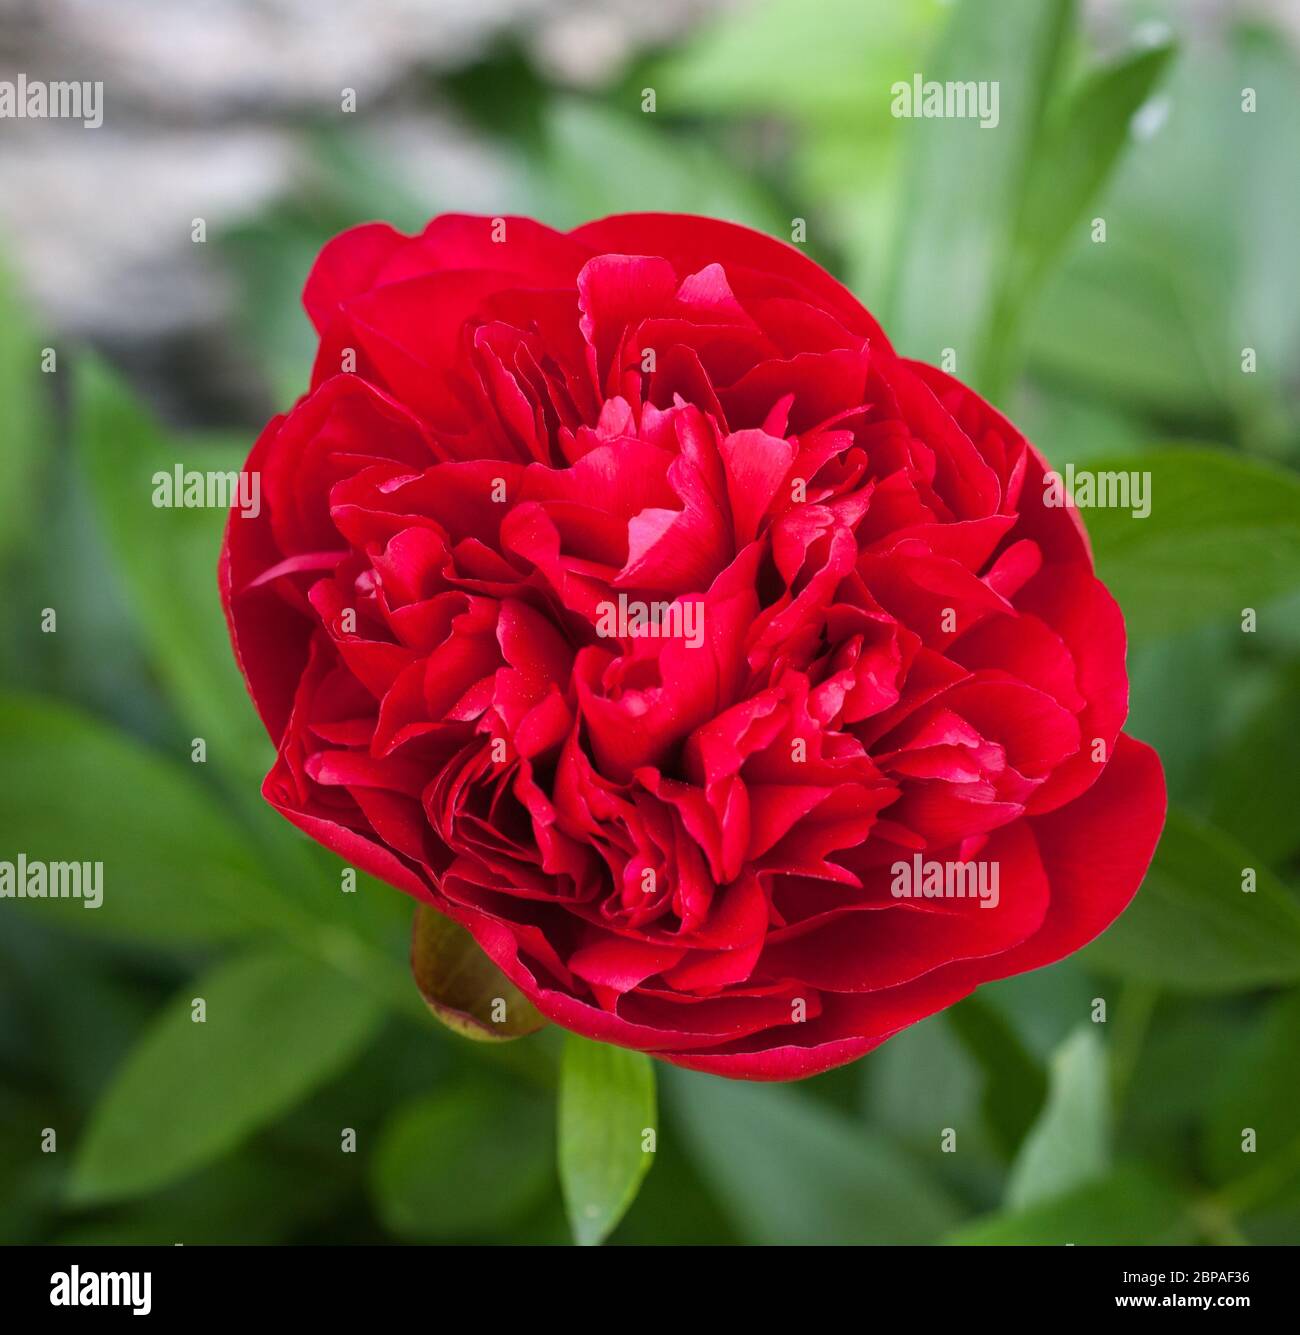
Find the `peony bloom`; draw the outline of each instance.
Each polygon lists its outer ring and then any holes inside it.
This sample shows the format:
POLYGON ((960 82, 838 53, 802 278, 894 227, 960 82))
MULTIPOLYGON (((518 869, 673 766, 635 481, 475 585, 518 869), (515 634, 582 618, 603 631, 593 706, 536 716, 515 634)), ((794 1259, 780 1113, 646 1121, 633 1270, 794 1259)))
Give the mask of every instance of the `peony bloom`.
POLYGON ((1166 804, 1155 753, 1120 733, 1127 709, 1124 621, 1094 570, 1078 511, 1045 503, 1044 460, 1008 421, 955 378, 896 355, 876 321, 847 290, 795 249, 731 223, 672 215, 627 215, 560 233, 523 218, 438 217, 416 238, 373 223, 335 237, 318 257, 303 298, 321 341, 309 393, 262 432, 247 466, 260 472, 264 502, 256 518, 231 513, 219 570, 235 653, 278 754, 263 793, 286 818, 341 856, 457 920, 544 1015, 577 1032, 695 1068, 753 1080, 799 1078, 850 1060, 986 982, 1054 962, 1085 944, 1124 910, 1153 855, 1166 804))

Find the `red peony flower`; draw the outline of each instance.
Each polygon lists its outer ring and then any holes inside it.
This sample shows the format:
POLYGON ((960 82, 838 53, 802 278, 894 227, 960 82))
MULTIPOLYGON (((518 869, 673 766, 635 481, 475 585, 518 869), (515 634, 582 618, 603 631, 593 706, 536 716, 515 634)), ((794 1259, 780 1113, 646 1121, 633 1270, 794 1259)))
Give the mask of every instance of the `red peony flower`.
POLYGON ((1077 511, 1045 504, 1044 461, 1007 420, 954 378, 896 355, 877 323, 848 291, 793 248, 738 226, 697 217, 617 216, 562 234, 523 218, 438 217, 414 239, 373 223, 335 237, 316 261, 303 298, 321 342, 309 393, 263 431, 247 463, 263 480, 259 515, 231 514, 219 574, 236 655, 278 754, 263 793, 286 818, 343 857, 455 919, 546 1017, 583 1034, 729 1077, 803 1077, 855 1058, 985 982, 1048 964, 1083 946, 1124 910, 1147 868, 1164 819, 1164 781, 1154 752, 1120 733, 1128 702, 1121 612, 1097 578, 1077 511))

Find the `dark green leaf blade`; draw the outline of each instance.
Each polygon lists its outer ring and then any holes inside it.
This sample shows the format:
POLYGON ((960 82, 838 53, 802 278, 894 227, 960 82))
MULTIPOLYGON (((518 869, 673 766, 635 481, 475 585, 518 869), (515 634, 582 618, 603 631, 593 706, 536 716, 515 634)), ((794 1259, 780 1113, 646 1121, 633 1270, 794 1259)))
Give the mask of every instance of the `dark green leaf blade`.
POLYGON ((1192 814, 1171 806, 1166 828, 1151 868, 1133 903, 1105 933, 1085 949, 1083 961, 1099 971, 1184 992, 1226 993, 1300 980, 1300 905, 1270 871, 1228 835, 1192 814), (1254 868, 1257 889, 1243 892, 1243 869, 1254 868))
POLYGON ((158 942, 202 942, 228 938, 256 924, 272 893, 257 861, 245 846, 241 833, 197 782, 183 771, 81 713, 36 697, 12 695, 0 698, 0 807, 5 811, 5 840, 0 855, 11 861, 18 852, 40 861, 99 861, 103 863, 103 904, 92 911, 72 902, 30 901, 31 909, 57 917, 60 924, 158 942))
POLYGON ((263 950, 220 964, 170 1001, 119 1070, 95 1110, 76 1154, 71 1193, 82 1204, 135 1195, 160 1187, 205 1164, 275 1118, 348 1063, 375 1031, 382 1013, 377 1004, 338 973, 296 954, 263 950), (203 998, 207 1016, 201 1024, 192 1019, 192 1000, 203 998))
POLYGON ((1229 1200, 1244 1186, 1248 1194, 1243 1203, 1255 1208, 1288 1189, 1293 1203, 1300 1200, 1300 1127, 1296 1113, 1300 1105, 1300 1064, 1297 1060, 1297 1046, 1300 1041, 1300 993, 1293 993, 1275 1000, 1262 1015, 1247 1040, 1228 1049, 1211 1091, 1209 1112, 1202 1134, 1202 1158, 1209 1177, 1216 1183, 1237 1183, 1225 1192, 1229 1200))
POLYGON ((1170 1244, 1190 1241, 1193 1230, 1180 1197, 1167 1186, 1137 1170, 1125 1169, 1023 1210, 995 1214, 967 1224, 944 1240, 951 1245, 995 1246, 1052 1245, 1135 1245, 1170 1244))
POLYGON ((1052 1057, 1048 1101, 1025 1140, 1012 1167, 1005 1200, 1010 1210, 1022 1210, 1064 1193, 1092 1179, 1102 1177, 1108 1166, 1110 1151, 1109 1092, 1105 1052, 1093 1025, 1077 1029, 1052 1057))
POLYGON ((94 360, 77 366, 74 434, 108 542, 131 597, 131 605, 171 699, 206 741, 212 762, 243 779, 259 782, 270 765, 272 749, 250 703, 234 659, 217 592, 217 560, 227 513, 211 508, 158 507, 153 504, 155 474, 173 474, 174 468, 240 470, 244 460, 237 455, 197 456, 169 446, 159 427, 116 377, 94 360))
POLYGON ((1174 446, 1087 465, 1092 472, 1149 473, 1150 514, 1135 518, 1130 509, 1094 508, 1082 512, 1095 551, 1098 571, 1123 608, 1131 638, 1168 634, 1182 628, 1222 618, 1239 626, 1242 608, 1261 610, 1272 599, 1300 588, 1300 481, 1289 471, 1222 450, 1174 446))
MULTIPOLYGON (((670 1086, 675 1110, 700 1171, 732 1214, 738 1230, 760 1244, 903 1244, 933 1242, 956 1223, 957 1207, 899 1147, 868 1128, 860 1127, 798 1091, 674 1071, 670 1086)), ((936 1160, 941 1150, 936 1138, 934 1149, 936 1160)))
POLYGON ((998 1010, 977 993, 945 1012, 945 1020, 978 1063, 984 1074, 983 1106, 986 1124, 1002 1151, 1009 1157, 1020 1145, 1042 1107, 1047 1094, 1047 1078, 1041 1066, 998 1010))
POLYGON ((1209 776, 1209 813, 1214 823, 1274 865, 1283 866, 1300 845, 1300 768, 1296 755, 1296 739, 1300 734, 1300 663, 1290 663, 1276 678, 1241 732, 1217 758, 1209 776))
POLYGON ((548 1106, 541 1100, 495 1082, 473 1080, 441 1089, 398 1110, 384 1130, 372 1164, 371 1188, 384 1221, 400 1237, 429 1242, 475 1238, 510 1227, 540 1201, 553 1181, 553 1127, 548 1106))

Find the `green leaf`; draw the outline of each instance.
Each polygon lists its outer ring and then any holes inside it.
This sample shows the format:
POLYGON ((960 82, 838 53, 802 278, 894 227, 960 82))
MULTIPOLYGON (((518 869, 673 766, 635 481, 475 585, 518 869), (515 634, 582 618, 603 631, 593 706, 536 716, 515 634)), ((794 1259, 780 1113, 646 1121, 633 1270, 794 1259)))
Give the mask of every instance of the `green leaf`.
POLYGON ((1096 471, 1149 472, 1150 515, 1136 519, 1129 509, 1098 508, 1082 511, 1096 554, 1098 571, 1123 608, 1131 637, 1167 634, 1187 626, 1223 618, 1239 625, 1242 608, 1262 610, 1270 600, 1300 587, 1300 480, 1286 470, 1225 451, 1192 447, 1171 447, 1088 465, 1096 471))
POLYGON ((1064 38, 1075 10, 1070 0, 1012 0, 994 7, 978 0, 959 0, 933 57, 923 65, 925 81, 996 82, 999 89, 998 125, 982 128, 978 118, 912 118, 901 122, 900 150, 907 167, 888 327, 899 352, 937 363, 944 348, 955 350, 957 374, 978 388, 997 359, 995 317, 1012 248, 1028 160, 1039 135, 1044 104, 1058 76, 1064 38))
POLYGON ((740 11, 724 11, 693 35, 685 48, 673 51, 657 64, 649 80, 659 93, 658 113, 674 114, 681 110, 726 114, 785 115, 800 121, 859 127, 873 119, 889 124, 889 83, 900 63, 924 44, 942 7, 942 0, 893 0, 887 5, 864 5, 861 0, 820 0, 817 22, 808 22, 805 0, 763 0, 740 11))
MULTIPOLYGON (((957 1207, 897 1145, 870 1129, 859 1126, 802 1093, 782 1088, 672 1071, 670 1084, 673 1106, 699 1170, 728 1209, 738 1230, 755 1243, 816 1245, 905 1244, 932 1242, 956 1223, 957 1207)), ((937 1161, 941 1150, 936 1137, 932 1153, 937 1161)))
POLYGON ((375 1003, 335 972, 295 954, 268 951, 247 955, 219 965, 173 998, 124 1063, 94 1111, 75 1158, 71 1191, 78 1203, 95 1202, 143 1193, 179 1178, 242 1142, 249 1134, 272 1121, 345 1066, 375 1032, 382 1013, 375 1003), (200 997, 206 1005, 205 1023, 193 1021, 191 1002, 200 997))
POLYGON ((1104 201, 1107 243, 1074 249, 1060 278, 1037 306, 1028 345, 1045 378, 1067 382, 1098 398, 1122 398, 1165 421, 1203 432, 1227 418, 1248 448, 1291 453, 1295 440, 1295 401, 1290 381, 1300 342, 1300 308, 1294 300, 1300 263, 1292 240, 1300 226, 1300 162, 1290 150, 1300 125, 1300 84, 1294 47, 1266 25, 1227 24, 1214 42, 1192 41, 1171 70, 1161 95, 1169 114, 1157 133, 1128 150, 1104 201), (1257 372, 1241 374, 1244 347, 1257 349, 1257 372), (1241 110, 1247 87, 1258 96, 1252 112, 1241 110))
POLYGON ((1123 405, 1111 404, 1097 395, 1085 396, 1058 383, 1049 384, 1036 380, 1019 384, 1009 403, 1008 415, 1055 468, 1073 460, 1077 467, 1089 464, 1095 459, 1137 452, 1150 446, 1148 426, 1126 411, 1123 405))
MULTIPOLYGON (((1095 983, 1072 956, 1047 966, 982 985, 972 999, 996 1012, 1023 1047, 1016 1061, 1024 1076, 1032 1081, 1027 1090, 1038 1089, 1037 1101, 1028 1093, 1025 1101, 1036 1104, 1028 1118, 1033 1122, 1047 1093, 1046 1066, 1055 1051, 1082 1019, 1089 1016, 1096 991, 1095 983), (1037 1077, 1031 1077, 1024 1063, 1027 1059, 1038 1071, 1037 1077)), ((953 1008, 966 1016, 965 1002, 953 1008)))
POLYGON ((494 965, 466 928, 427 905, 417 903, 413 925, 411 963, 414 980, 430 1011, 443 1023, 466 1038, 490 1041, 507 1040, 535 1032, 548 1023, 521 991, 494 965))
POLYGON ((1164 43, 1128 54, 1089 74, 1068 100, 1062 112, 1052 116, 1042 144, 1033 157, 1018 227, 1019 286, 1032 286, 1055 257, 1089 203, 1109 175, 1129 136, 1133 116, 1154 91, 1174 50, 1164 43))
POLYGON ((696 136, 686 137, 658 124, 658 117, 633 110, 621 115, 579 100, 563 100, 553 103, 545 120, 546 146, 528 181, 531 211, 557 227, 570 227, 608 214, 642 209, 706 214, 729 219, 788 238, 790 223, 744 173, 737 171, 696 136))
POLYGON ((553 1182, 553 1124, 548 1105, 517 1090, 492 1083, 475 1081, 449 1087, 403 1107, 384 1130, 373 1161, 372 1188, 382 1220, 396 1235, 418 1241, 448 1241, 479 1237, 517 1224, 544 1196, 553 1182))
POLYGON ((1097 398, 1136 412, 1165 414, 1175 421, 1217 420, 1223 406, 1201 341, 1205 333, 1171 275, 1131 238, 1126 238, 1110 201, 1107 205, 1108 242, 1073 252, 1033 304, 1022 339, 1033 371, 1046 380, 1077 385, 1097 398))
POLYGON ((217 592, 217 560, 227 513, 213 508, 157 508, 153 503, 155 473, 172 474, 175 467, 236 471, 243 467, 243 456, 207 451, 197 453, 169 445, 155 422, 106 368, 91 359, 78 364, 75 382, 74 436, 108 542, 158 671, 173 701, 206 741, 210 760, 243 780, 260 782, 272 759, 272 748, 251 706, 235 661, 217 592))
MULTIPOLYGON (((236 221, 211 239, 237 290, 238 336, 254 358, 276 404, 291 405, 304 390, 317 347, 317 338, 301 304, 302 287, 324 238, 362 218, 337 217, 319 189, 313 189, 310 217, 290 200, 236 221)), ((309 160, 305 166, 315 184, 354 179, 357 173, 342 174, 336 164, 309 160)), ((382 218, 400 227, 388 195, 372 195, 365 217, 382 218)), ((244 455, 252 442, 243 441, 244 455)))
MULTIPOLYGON (((71 709, 34 697, 0 696, 0 806, 5 812, 5 840, 0 855, 10 861, 21 851, 31 860, 103 862, 103 903, 93 911, 74 901, 23 900, 31 911, 62 925, 161 942, 206 942, 229 937, 255 924, 273 893, 237 826, 230 823, 209 793, 178 766, 166 763, 135 743, 71 709)), ((7 901, 0 901, 0 912, 12 910, 7 901)))
POLYGON ((1048 1100, 1013 1164, 1007 1188, 1006 1204, 1013 1211, 1020 1211, 1064 1193, 1106 1172, 1110 1149, 1110 1114, 1105 1052, 1093 1025, 1077 1029, 1052 1058, 1048 1100))
POLYGON ((1166 43, 1126 55, 1090 74, 1067 100, 1063 109, 1050 115, 1040 143, 1032 155, 1011 258, 994 321, 997 365, 990 361, 986 389, 998 394, 1020 357, 1021 327, 1024 311, 1075 229, 1081 225, 1084 211, 1110 175, 1129 138, 1132 119, 1161 78, 1174 48, 1166 43))
POLYGON ((980 1068, 949 1029, 943 1016, 935 1015, 906 1028, 856 1067, 863 1081, 865 1106, 871 1122, 914 1148, 929 1148, 936 1142, 944 1127, 974 1125, 979 1119, 983 1080, 980 1068))
POLYGON ((1300 808, 1300 766, 1296 761, 1296 739, 1300 734, 1300 664, 1290 664, 1277 679, 1244 728, 1210 768, 1210 794, 1209 813, 1214 823, 1274 865, 1282 865, 1300 845, 1300 822, 1295 817, 1300 808))
POLYGON ((960 1153, 945 1155, 945 1186, 970 1198, 990 1201, 998 1199, 1005 1172, 1005 1154, 1000 1153, 1001 1126, 987 1114, 989 1083, 979 1065, 954 1034, 943 1015, 935 1015, 907 1027, 853 1068, 861 1084, 861 1103, 866 1123, 874 1132, 887 1134, 903 1152, 917 1158, 932 1155, 946 1129, 955 1130, 960 1153))
POLYGON ((574 1237, 580 1245, 597 1245, 615 1228, 632 1203, 653 1161, 653 1149, 646 1149, 646 1133, 656 1133, 655 1075, 651 1060, 644 1054, 583 1039, 571 1034, 566 1037, 559 1095, 558 1156, 564 1199, 574 1237))
POLYGON ((975 994, 945 1012, 944 1018, 979 1064, 984 1074, 983 1098, 984 1120, 1003 1153, 1010 1157, 1021 1143, 1042 1106, 1047 1093, 1047 1079, 1041 1065, 1026 1048, 1010 1024, 987 999, 975 994))
POLYGON ((1083 953, 1083 962, 1096 970, 1185 992, 1233 992, 1300 980, 1300 904, 1259 860, 1223 832, 1190 813, 1171 806, 1165 831, 1143 886, 1121 917, 1083 953), (1257 887, 1253 893, 1244 892, 1242 874, 1247 867, 1256 869, 1257 887))
POLYGON ((49 449, 49 405, 44 383, 50 379, 42 372, 40 344, 28 326, 18 302, 14 284, 8 272, 0 268, 0 404, 4 405, 5 422, 0 434, 0 519, 0 558, 5 557, 28 536, 36 511, 32 500, 37 493, 37 476, 49 449))
POLYGON ((1273 1002, 1246 1041, 1227 1048, 1212 1087, 1209 1112, 1202 1135, 1202 1155, 1208 1176, 1216 1183, 1229 1183, 1242 1178, 1253 1179, 1251 1205, 1255 1207, 1300 1179, 1300 1127, 1296 1115, 1300 1104, 1300 1064, 1296 1058, 1300 1021, 1300 993, 1292 993, 1273 1002), (1254 1131, 1254 1149, 1247 1153, 1243 1146, 1243 1132, 1254 1131))
MULTIPOLYGON (((1235 1049, 1243 1042, 1248 1028, 1239 1014, 1229 1012, 1221 998, 1210 997, 1196 1002, 1167 996, 1158 1001, 1148 1031, 1136 1055, 1123 1108, 1124 1144, 1137 1147, 1147 1160, 1176 1166, 1180 1171, 1194 1168, 1185 1155, 1185 1144, 1206 1117, 1209 1088, 1205 1069, 1207 1055, 1235 1049)), ((1118 1058, 1113 1058, 1112 1070, 1118 1076, 1118 1058)))
POLYGON ((1229 138, 1218 160, 1228 175, 1215 206, 1232 211, 1234 263, 1215 265, 1226 270, 1229 315, 1218 332, 1220 346, 1226 344, 1226 389, 1244 422, 1249 444, 1294 451, 1296 427, 1294 368, 1300 352, 1300 315, 1294 295, 1300 286, 1300 260, 1294 240, 1300 229, 1300 166, 1293 148, 1300 137, 1300 66, 1294 45, 1268 29, 1245 21, 1230 34, 1227 66, 1222 75, 1222 92, 1201 82, 1203 110, 1229 138), (1239 107, 1245 88, 1254 90, 1257 105, 1251 113, 1222 116, 1218 108, 1225 103, 1239 107), (1238 374, 1240 349, 1246 345, 1258 349, 1259 367, 1255 375, 1238 374))
POLYGON ((203 1245, 268 1246, 294 1242, 294 1233, 315 1228, 324 1216, 347 1209, 356 1171, 321 1174, 319 1157, 306 1148, 279 1143, 251 1144, 156 1192, 77 1219, 61 1229, 51 1241, 58 1246, 190 1246, 203 1245))
MULTIPOLYGON (((284 827, 301 860, 272 870, 244 830, 225 815, 219 799, 178 765, 171 765, 125 736, 75 711, 38 697, 0 694, 0 803, 6 814, 7 841, 0 845, 0 858, 11 861, 20 851, 33 861, 103 862, 103 903, 92 911, 73 900, 14 900, 30 912, 62 926, 152 943, 197 944, 224 940, 255 929, 272 931, 287 945, 340 970, 389 1005, 419 1019, 424 1012, 401 959, 407 920, 405 902, 393 889, 361 876, 357 893, 340 893, 340 863, 329 854, 316 854, 284 827)), ((0 914, 12 908, 0 899, 0 914)))
POLYGON ((658 95, 658 119, 703 112, 730 120, 741 115, 758 123, 738 132, 725 126, 725 146, 739 133, 765 138, 775 120, 790 122, 797 151, 781 155, 777 188, 790 204, 778 235, 789 235, 789 214, 809 215, 808 253, 834 263, 833 270, 874 309, 885 293, 885 267, 893 239, 899 202, 896 185, 904 123, 891 114, 892 85, 902 70, 912 71, 946 13, 943 0, 893 0, 887 5, 865 5, 859 0, 820 0, 817 23, 807 23, 805 0, 761 0, 740 10, 721 12, 694 32, 686 44, 654 62, 644 80, 658 95))
MULTIPOLYGON (((1237 114, 1241 88, 1250 81, 1228 70, 1221 43, 1199 42, 1190 45, 1170 71, 1163 90, 1169 115, 1156 133, 1128 148, 1101 205, 1108 227, 1106 244, 1084 244, 1071 250, 1063 270, 1035 304, 1026 340, 1035 368, 1057 383, 1067 382, 1093 397, 1125 402, 1168 421, 1201 424, 1224 416, 1230 383, 1259 379, 1239 373, 1241 339, 1234 348, 1228 309, 1234 283, 1232 211, 1237 208, 1231 165, 1241 157, 1232 142, 1236 134, 1256 136, 1258 117, 1237 114), (1217 181, 1221 188, 1207 191, 1205 182, 1217 181)), ((1276 190, 1276 171, 1286 155, 1272 154, 1267 189, 1276 190)))
MULTIPOLYGON (((1181 803, 1202 802, 1205 788, 1214 781, 1218 765, 1216 754, 1223 741, 1220 731, 1228 722, 1227 700, 1242 677, 1241 651, 1245 640, 1236 618, 1229 624, 1209 622, 1162 638, 1140 638, 1128 649, 1129 714, 1124 731, 1151 744, 1159 755, 1171 799, 1181 803), (1187 727, 1190 717, 1203 721, 1199 727, 1187 727)), ((1218 821, 1226 829, 1233 829, 1231 823, 1218 821)))
POLYGON ((1137 1170, 1123 1169, 1102 1180, 1084 1184, 1063 1195, 1020 1210, 994 1214, 962 1227, 945 1240, 952 1245, 1131 1245, 1170 1244, 1190 1241, 1192 1230, 1182 1200, 1164 1184, 1137 1170))

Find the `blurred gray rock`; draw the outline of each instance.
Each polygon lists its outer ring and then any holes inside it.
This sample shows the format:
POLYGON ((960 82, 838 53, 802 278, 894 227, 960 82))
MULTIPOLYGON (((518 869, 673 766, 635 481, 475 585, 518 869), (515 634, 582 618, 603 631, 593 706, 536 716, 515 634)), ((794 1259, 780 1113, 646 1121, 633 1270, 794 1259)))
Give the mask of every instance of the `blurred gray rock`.
POLYGON ((431 209, 492 210, 504 196, 510 165, 437 103, 436 77, 478 59, 506 32, 531 51, 548 78, 588 86, 616 77, 640 47, 669 40, 719 0, 613 0, 600 6, 580 0, 136 0, 0 0, 0 79, 100 80, 104 85, 104 125, 92 131, 69 122, 0 120, 0 252, 49 322, 58 330, 135 344, 221 326, 230 313, 231 287, 207 249, 191 242, 191 220, 203 217, 210 233, 257 214, 312 173, 303 135, 312 127, 340 115, 343 89, 356 90, 356 136, 431 209))

